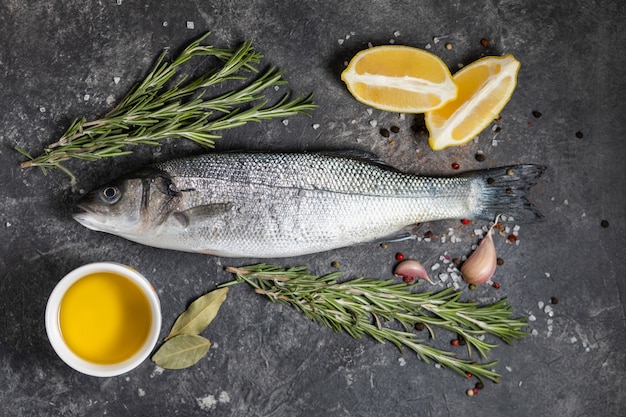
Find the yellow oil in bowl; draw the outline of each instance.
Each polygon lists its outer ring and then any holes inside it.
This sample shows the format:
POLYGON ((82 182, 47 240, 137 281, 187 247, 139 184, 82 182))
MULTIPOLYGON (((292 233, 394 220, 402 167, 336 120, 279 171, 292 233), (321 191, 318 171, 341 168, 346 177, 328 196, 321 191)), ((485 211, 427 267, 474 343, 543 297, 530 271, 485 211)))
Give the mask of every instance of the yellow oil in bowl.
POLYGON ((70 350, 85 361, 103 365, 120 363, 130 358, 142 348, 150 334, 152 323, 152 315, 149 300, 139 286, 126 277, 111 272, 97 272, 81 278, 71 285, 61 300, 59 311, 59 326, 62 337, 70 350))

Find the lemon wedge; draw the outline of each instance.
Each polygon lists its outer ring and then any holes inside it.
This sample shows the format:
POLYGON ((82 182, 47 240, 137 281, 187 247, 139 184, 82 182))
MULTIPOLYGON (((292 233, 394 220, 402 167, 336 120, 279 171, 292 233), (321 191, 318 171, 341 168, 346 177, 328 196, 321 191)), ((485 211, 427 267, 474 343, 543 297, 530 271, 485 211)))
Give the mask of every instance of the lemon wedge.
POLYGON ((434 150, 440 150, 450 146, 458 146, 466 143, 473 139, 495 119, 509 101, 515 89, 520 63, 512 55, 508 54, 503 56, 491 56, 482 58, 463 68, 453 75, 453 79, 458 88, 458 93, 455 99, 434 110, 425 113, 425 122, 429 132, 429 145, 434 150))
POLYGON ((457 96, 457 88, 445 63, 437 56, 425 50, 406 46, 394 45, 387 45, 374 47, 361 51, 355 55, 341 76, 351 94, 359 101, 371 107, 386 111, 404 113, 421 113, 439 108, 457 96))

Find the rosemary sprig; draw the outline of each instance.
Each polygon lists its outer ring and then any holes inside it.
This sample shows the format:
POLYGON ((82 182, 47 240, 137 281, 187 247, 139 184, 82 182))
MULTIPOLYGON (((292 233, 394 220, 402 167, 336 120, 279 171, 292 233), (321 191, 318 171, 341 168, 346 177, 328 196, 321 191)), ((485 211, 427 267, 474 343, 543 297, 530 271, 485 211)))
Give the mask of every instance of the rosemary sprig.
POLYGON ((222 285, 227 286, 246 281, 257 293, 265 295, 272 301, 292 306, 312 320, 317 321, 337 331, 344 331, 355 339, 367 334, 380 342, 389 341, 400 349, 407 348, 413 351, 426 362, 432 360, 464 376, 469 372, 480 379, 485 378, 498 382, 500 375, 491 369, 498 362, 476 363, 473 359, 458 359, 455 353, 438 349, 427 345, 412 330, 416 324, 423 323, 434 339, 436 327, 456 333, 465 339, 470 358, 474 348, 488 361, 488 352, 497 345, 482 341, 483 335, 491 335, 507 343, 522 338, 527 334, 521 329, 527 325, 525 318, 513 318, 511 308, 504 300, 488 305, 480 306, 476 303, 459 301, 462 293, 447 289, 436 293, 432 292, 419 293, 411 291, 413 286, 394 283, 390 280, 379 280, 360 278, 338 283, 339 272, 318 277, 310 274, 304 265, 287 269, 265 263, 237 268, 230 267, 226 270, 235 274, 237 279, 222 285), (398 322, 403 329, 395 329, 384 325, 385 322, 398 322))
POLYGON ((71 159, 93 161, 133 153, 129 148, 140 144, 157 146, 165 138, 185 138, 206 147, 213 147, 215 140, 220 138, 219 131, 240 126, 250 122, 305 114, 315 108, 310 95, 291 98, 286 94, 276 104, 268 106, 263 93, 266 89, 285 84, 280 71, 272 66, 253 80, 248 73, 258 73, 257 65, 263 56, 253 49, 251 42, 246 42, 237 49, 222 49, 200 44, 209 35, 208 33, 188 45, 172 62, 166 62, 167 51, 162 53, 145 79, 133 87, 114 109, 100 119, 89 121, 84 118, 76 119, 58 141, 46 147, 40 156, 33 157, 23 149, 15 149, 30 159, 20 164, 23 168, 37 166, 44 170, 51 168, 61 169, 74 179, 74 175, 61 164, 71 159), (185 76, 168 88, 181 66, 192 58, 200 56, 216 57, 222 64, 191 81, 185 76), (209 97, 206 89, 228 81, 249 81, 244 85, 214 97, 209 97))

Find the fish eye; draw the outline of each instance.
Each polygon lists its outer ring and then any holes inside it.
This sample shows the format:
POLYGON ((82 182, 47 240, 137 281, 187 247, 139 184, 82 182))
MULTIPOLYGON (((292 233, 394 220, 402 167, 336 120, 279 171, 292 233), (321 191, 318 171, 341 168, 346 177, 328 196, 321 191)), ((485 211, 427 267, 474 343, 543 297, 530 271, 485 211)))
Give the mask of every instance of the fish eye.
POLYGON ((103 188, 101 192, 101 197, 104 202, 109 204, 113 204, 117 202, 120 198, 121 196, 121 192, 119 188, 115 186, 108 186, 104 188, 103 188))

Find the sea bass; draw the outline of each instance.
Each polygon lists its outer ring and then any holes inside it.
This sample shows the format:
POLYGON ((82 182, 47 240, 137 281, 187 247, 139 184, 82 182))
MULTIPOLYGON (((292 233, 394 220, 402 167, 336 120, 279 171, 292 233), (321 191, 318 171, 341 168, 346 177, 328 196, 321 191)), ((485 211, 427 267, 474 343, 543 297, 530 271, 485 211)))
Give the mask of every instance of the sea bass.
POLYGON ((146 245, 161 248, 231 257, 275 258, 310 254, 362 243, 392 239, 408 227, 420 222, 457 218, 493 220, 501 213, 520 223, 532 221, 542 217, 524 196, 526 190, 535 183, 544 170, 542 166, 524 165, 469 172, 453 177, 427 177, 403 173, 374 159, 334 153, 243 153, 214 153, 159 163, 133 173, 89 193, 78 203, 74 218, 89 229, 106 232, 146 245))

